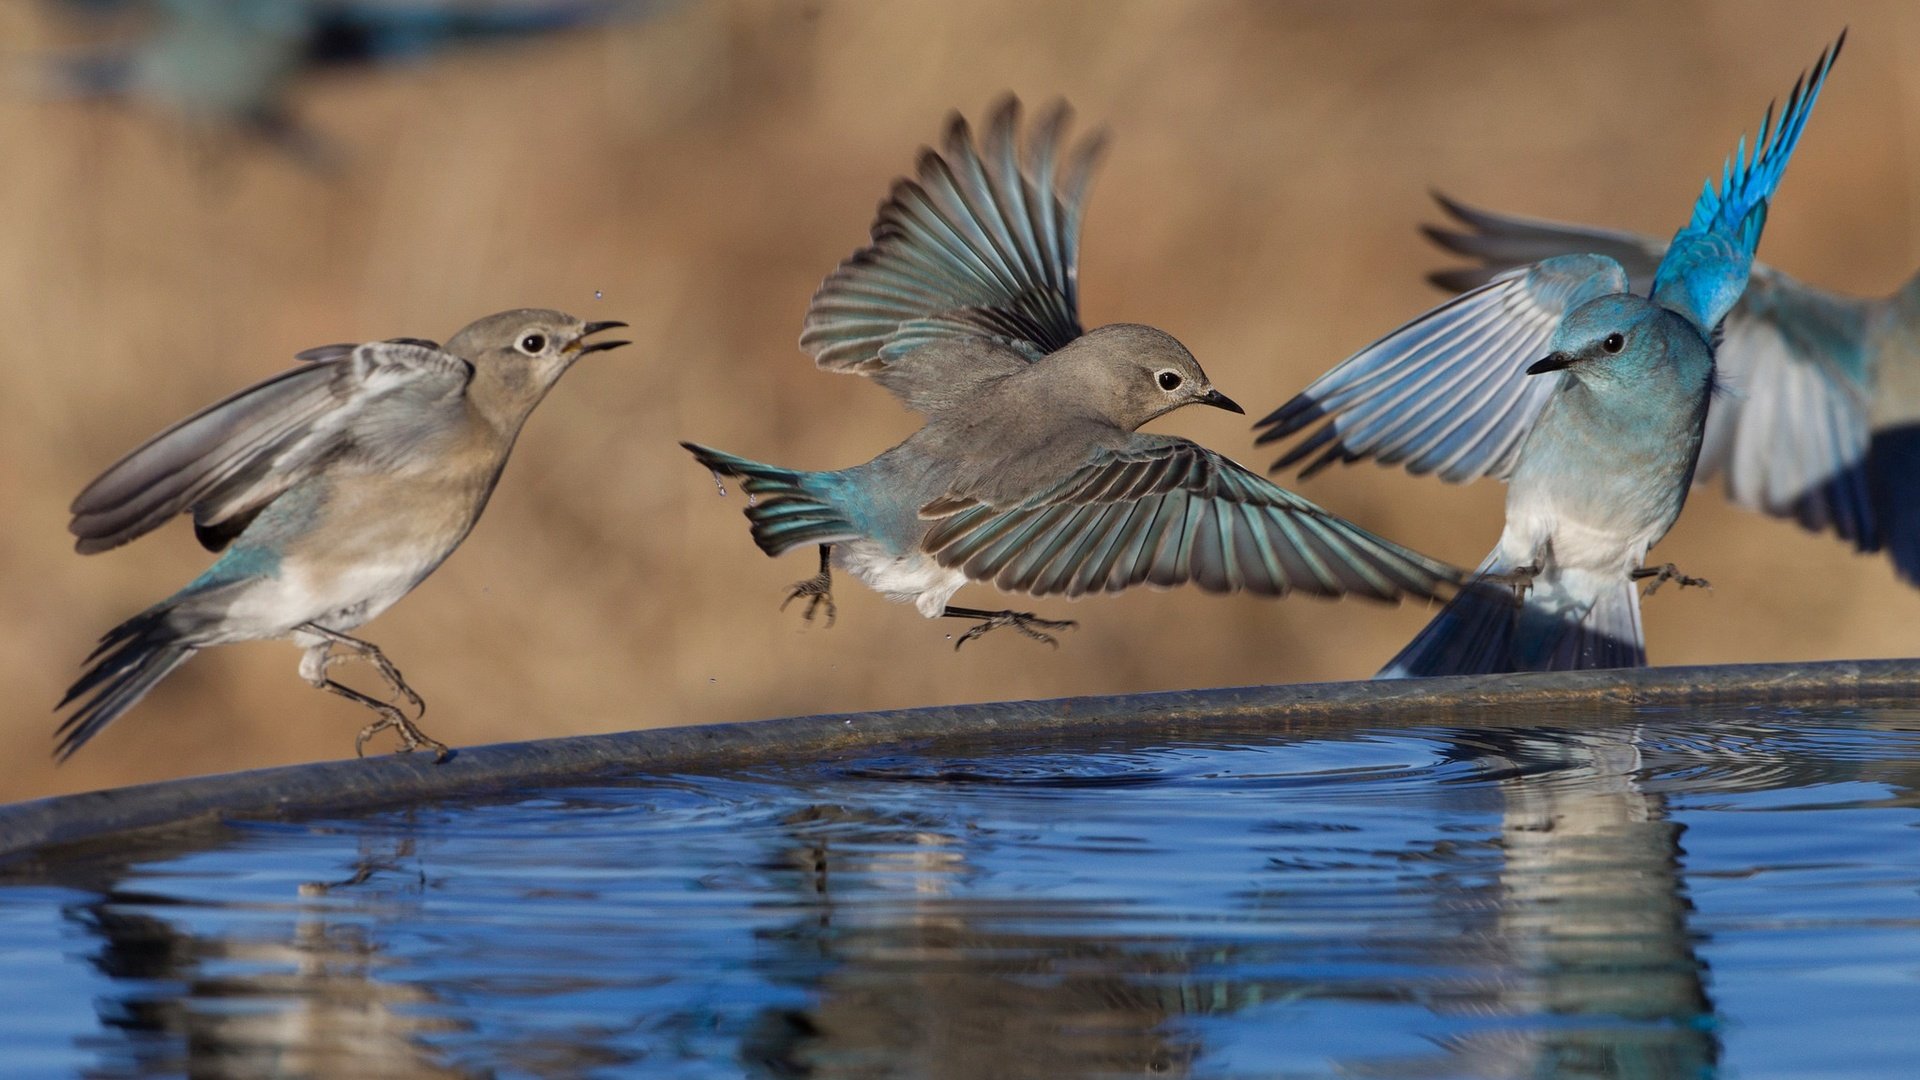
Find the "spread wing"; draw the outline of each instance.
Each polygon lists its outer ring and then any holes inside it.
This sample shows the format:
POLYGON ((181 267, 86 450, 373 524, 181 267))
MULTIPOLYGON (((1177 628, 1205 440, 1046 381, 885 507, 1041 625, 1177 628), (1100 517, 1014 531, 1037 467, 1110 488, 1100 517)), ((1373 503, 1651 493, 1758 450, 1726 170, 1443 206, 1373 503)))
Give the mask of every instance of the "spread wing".
MULTIPOLYGON (((1022 156, 1017 141, 1020 102, 1009 96, 997 106, 978 149, 964 117, 951 116, 941 150, 922 149, 915 179, 898 179, 872 226, 870 245, 855 253, 824 281, 809 307, 799 344, 825 369, 873 375, 928 344, 957 340, 985 342, 1036 360, 1083 334, 1077 310, 1077 245, 1088 185, 1104 138, 1097 133, 1066 150, 1067 105, 1058 102, 1041 117, 1022 156)), ((953 352, 953 364, 923 367, 921 377, 969 378, 963 352, 953 352)), ((900 375, 886 384, 905 397, 919 381, 900 375)))
POLYGON ((355 454, 378 460, 457 416, 473 369, 465 359, 410 343, 379 342, 313 361, 242 391, 166 429, 109 468, 74 499, 70 526, 80 553, 102 552, 141 536, 183 511, 192 510, 198 537, 211 550, 221 549, 271 500, 324 465, 355 454))
MULTIPOLYGON (((1723 473, 1729 497, 1741 507, 1795 520, 1812 531, 1832 530, 1864 551, 1877 550, 1883 523, 1876 522, 1864 473, 1870 438, 1867 357, 1869 303, 1816 290, 1764 264, 1755 263, 1746 292, 1726 318, 1724 337, 1716 352, 1718 381, 1724 389, 1712 402, 1696 477, 1703 481, 1723 473)), ((1438 272, 1431 279, 1446 288, 1469 287, 1531 260, 1563 253, 1593 251, 1615 256, 1628 271, 1635 291, 1647 291, 1667 246, 1635 234, 1494 213, 1436 196, 1445 210, 1472 232, 1427 228, 1426 233, 1444 248, 1479 259, 1480 265, 1438 272)))
POLYGON ((1458 570, 1381 539, 1193 442, 1178 438, 1136 435, 1124 450, 1100 450, 1068 478, 1012 506, 999 507, 964 498, 939 499, 921 512, 936 521, 922 545, 942 566, 957 567, 974 580, 991 580, 1001 589, 1038 595, 1115 591, 1143 583, 1166 587, 1192 582, 1211 592, 1246 591, 1275 597, 1297 590, 1324 596, 1355 594, 1388 601, 1407 595, 1430 597, 1461 578, 1458 570))
POLYGON ((1301 470, 1306 476, 1332 463, 1374 458, 1383 464, 1402 464, 1415 475, 1433 472, 1453 483, 1489 475, 1504 479, 1512 470, 1521 444, 1560 379, 1558 372, 1529 377, 1525 368, 1545 355, 1549 340, 1564 314, 1593 298, 1627 291, 1627 275, 1618 262, 1599 254, 1562 255, 1497 274, 1489 282, 1419 317, 1339 364, 1257 424, 1260 445, 1285 439, 1318 422, 1319 428, 1280 457, 1272 467, 1276 471, 1313 457, 1301 470))

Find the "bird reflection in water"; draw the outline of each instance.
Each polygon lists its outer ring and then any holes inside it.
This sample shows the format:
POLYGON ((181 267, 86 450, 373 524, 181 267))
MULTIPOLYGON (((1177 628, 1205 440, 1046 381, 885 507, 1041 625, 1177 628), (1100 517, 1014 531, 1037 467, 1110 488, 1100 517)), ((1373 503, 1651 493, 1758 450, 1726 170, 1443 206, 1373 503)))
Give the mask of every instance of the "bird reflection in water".
MULTIPOLYGON (((117 1076, 189 1075, 198 1078, 306 1077, 427 1078, 471 1075, 437 1062, 421 1036, 460 1029, 461 1025, 436 1013, 433 993, 420 984, 393 977, 394 961, 384 955, 370 911, 418 909, 426 881, 424 874, 408 864, 414 849, 410 839, 363 838, 361 856, 343 880, 303 884, 286 912, 291 924, 283 935, 198 934, 162 915, 175 902, 166 896, 112 886, 101 897, 70 909, 68 915, 100 940, 91 960, 121 991, 99 1003, 107 1036, 99 1047, 105 1073, 117 1076)), ((272 917, 278 910, 256 911, 254 915, 272 917)))

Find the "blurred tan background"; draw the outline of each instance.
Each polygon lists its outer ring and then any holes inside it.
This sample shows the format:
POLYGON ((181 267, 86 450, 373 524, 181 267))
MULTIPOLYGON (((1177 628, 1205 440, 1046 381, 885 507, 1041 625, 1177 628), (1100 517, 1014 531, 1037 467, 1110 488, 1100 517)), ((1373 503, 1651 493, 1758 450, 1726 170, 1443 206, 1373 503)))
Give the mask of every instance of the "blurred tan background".
MULTIPOLYGON (((1443 260, 1417 235, 1431 185, 1492 207, 1670 234, 1707 175, 1843 25, 1850 43, 1777 200, 1761 256, 1814 284, 1862 293, 1890 292, 1920 261, 1920 12, 1910 3, 1219 3, 700 3, 645 20, 303 84, 295 108, 348 158, 338 176, 317 175, 268 148, 187 138, 166 117, 96 105, 0 101, 0 586, 7 798, 343 755, 366 715, 300 681, 293 646, 267 642, 204 653, 62 769, 49 762, 54 704, 99 633, 192 578, 209 560, 182 524, 97 558, 71 553, 65 504, 90 477, 150 433, 324 342, 405 335, 443 338, 475 315, 534 304, 631 322, 637 346, 583 363, 534 418, 482 525, 443 570, 367 630, 431 701, 426 730, 457 744, 926 703, 1366 677, 1429 617, 1426 609, 1145 592, 1020 606, 1083 621, 1056 652, 1004 632, 953 653, 954 620, 932 622, 844 581, 831 631, 775 610, 788 584, 812 572, 811 555, 768 561, 751 545, 737 493, 725 501, 674 442, 687 437, 783 465, 830 468, 866 459, 916 423, 878 386, 816 371, 794 341, 818 279, 864 240, 872 208, 953 106, 976 115, 1005 88, 1035 104, 1061 94, 1115 136, 1087 220, 1081 278, 1087 324, 1143 320, 1179 335, 1222 387, 1258 416, 1354 349, 1440 299, 1421 276, 1443 260)), ((1897 583, 1884 560, 1730 508, 1706 491, 1655 554, 1714 581, 1713 593, 1665 591, 1646 605, 1651 656, 1662 664, 1906 655, 1920 648, 1920 594, 1897 583)), ((1366 465, 1295 485, 1307 495, 1409 545, 1471 566, 1499 534, 1503 488, 1491 482, 1462 489, 1366 465)), ((1265 467, 1242 418, 1190 409, 1156 424, 1265 467)), ((0 4, 0 41, 22 52, 67 41, 68 27, 36 2, 0 4)), ((960 603, 1000 606, 977 586, 960 603)))

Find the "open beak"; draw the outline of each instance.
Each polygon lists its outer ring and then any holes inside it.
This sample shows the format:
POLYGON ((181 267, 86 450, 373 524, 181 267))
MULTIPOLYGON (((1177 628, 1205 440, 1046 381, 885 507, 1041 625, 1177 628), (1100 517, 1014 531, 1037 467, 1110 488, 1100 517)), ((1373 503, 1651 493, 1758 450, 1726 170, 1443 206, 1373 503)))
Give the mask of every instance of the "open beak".
POLYGON ((1555 352, 1529 366, 1526 370, 1526 374, 1535 375, 1562 370, 1572 365, 1578 358, 1563 352, 1555 352))
POLYGON ((628 327, 626 323, 618 321, 597 321, 585 324, 581 334, 568 345, 566 351, 582 356, 590 353, 609 350, 631 344, 625 340, 610 340, 587 342, 586 337, 611 329, 628 327))
POLYGON ((1220 392, 1216 389, 1210 389, 1205 395, 1198 399, 1197 403, 1222 409, 1234 413, 1244 415, 1245 411, 1241 406, 1220 392))

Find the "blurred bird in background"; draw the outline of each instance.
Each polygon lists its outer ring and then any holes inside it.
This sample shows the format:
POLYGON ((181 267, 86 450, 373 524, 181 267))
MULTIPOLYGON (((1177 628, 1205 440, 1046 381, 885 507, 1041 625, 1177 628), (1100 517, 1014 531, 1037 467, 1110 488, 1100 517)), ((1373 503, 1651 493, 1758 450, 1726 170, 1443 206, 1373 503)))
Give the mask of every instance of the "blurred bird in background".
MULTIPOLYGON (((1863 553, 1885 551, 1902 579, 1920 587, 1920 274, 1886 298, 1860 298, 1824 292, 1765 264, 1755 263, 1747 290, 1729 314, 1715 360, 1721 390, 1710 409, 1696 480, 1723 476, 1728 498, 1743 508, 1794 520, 1809 531, 1831 532, 1863 553)), ((1648 290, 1667 245, 1632 233, 1516 217, 1473 208, 1436 194, 1436 199, 1464 230, 1429 226, 1425 233, 1449 251, 1477 258, 1481 265, 1437 271, 1429 279, 1453 291, 1470 291, 1515 266, 1574 251, 1602 253, 1621 263, 1635 291, 1648 290)))
POLYGON ((217 403, 152 438, 94 480, 73 502, 70 528, 83 555, 108 550, 146 534, 182 512, 192 513, 196 538, 222 556, 185 588, 108 632, 57 709, 84 699, 60 727, 59 758, 70 756, 200 649, 242 641, 289 638, 307 650, 299 670, 311 684, 363 705, 380 716, 358 735, 357 751, 379 730, 396 729, 404 752, 429 745, 444 759, 449 749, 417 728, 426 705, 379 649, 346 633, 379 615, 433 572, 467 536, 484 509, 525 421, 558 379, 581 357, 628 343, 587 339, 622 322, 585 322, 560 312, 528 309, 503 312, 468 325, 445 345, 413 338, 316 348, 298 355, 306 363, 217 403), (416 717, 332 679, 328 668, 347 656, 365 658, 416 711, 416 717))
POLYGON ((293 113, 291 96, 300 78, 325 69, 411 60, 460 45, 510 42, 646 10, 649 0, 68 0, 61 6, 93 16, 138 24, 130 39, 73 57, 49 58, 32 73, 32 88, 49 97, 121 99, 175 118, 195 130, 233 131, 268 142, 310 165, 330 168, 340 157, 325 139, 306 129, 293 113))
POLYGON ((819 547, 820 573, 794 587, 787 601, 805 597, 808 621, 821 605, 832 620, 831 573, 836 565, 891 599, 914 602, 922 615, 978 620, 955 647, 999 626, 1045 642, 1073 624, 1022 612, 953 607, 947 602, 968 580, 1038 597, 1192 583, 1212 592, 1430 597, 1458 579, 1458 571, 1373 535, 1186 439, 1136 433, 1145 422, 1190 404, 1242 410, 1217 390, 1185 347, 1162 330, 1127 323, 1084 331, 1077 308, 1078 239, 1089 181, 1104 138, 1094 134, 1068 153, 1064 102, 1044 113, 1021 154, 1016 98, 995 107, 980 148, 958 113, 949 120, 942 150, 922 149, 916 179, 898 180, 871 230, 872 241, 827 278, 810 305, 800 342, 823 369, 870 376, 927 418, 918 433, 864 465, 831 472, 792 471, 685 443, 715 475, 742 478, 755 541, 770 557, 809 543, 819 547))
POLYGON ((1770 106, 1749 158, 1745 140, 1728 160, 1718 189, 1710 182, 1659 262, 1646 300, 1632 294, 1627 270, 1606 252, 1562 255, 1512 269, 1408 324, 1338 365, 1257 425, 1263 445, 1321 425, 1273 464, 1276 471, 1306 460, 1303 472, 1371 457, 1457 482, 1489 474, 1509 481, 1505 530, 1473 581, 1380 674, 1396 676, 1633 666, 1646 664, 1636 580, 1705 584, 1667 567, 1643 569, 1647 551, 1666 534, 1683 506, 1701 450, 1714 376, 1713 341, 1745 288, 1771 198, 1845 38, 1844 34, 1796 84, 1776 122, 1770 106))

